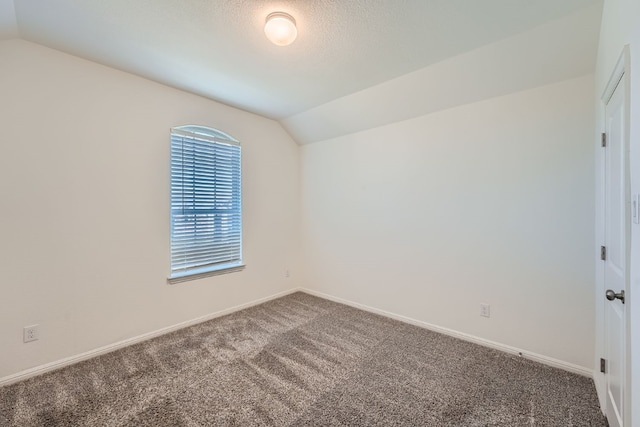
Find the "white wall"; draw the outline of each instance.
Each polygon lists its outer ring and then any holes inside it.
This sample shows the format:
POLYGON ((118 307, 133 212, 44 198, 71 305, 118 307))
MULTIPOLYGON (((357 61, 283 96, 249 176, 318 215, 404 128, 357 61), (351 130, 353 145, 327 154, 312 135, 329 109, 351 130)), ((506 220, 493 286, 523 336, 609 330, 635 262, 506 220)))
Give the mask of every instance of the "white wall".
POLYGON ((306 285, 316 291, 522 349, 589 369, 593 368, 594 277, 593 268, 594 227, 593 78, 591 75, 463 106, 301 147, 303 249, 306 262, 306 285), (479 318, 479 303, 491 303, 491 319, 479 318))
MULTIPOLYGON (((604 112, 601 99, 604 90, 625 45, 630 46, 630 141, 631 193, 640 193, 640 9, 640 3, 636 0, 606 0, 604 4, 597 64, 596 69, 596 120, 598 132, 604 131, 604 112)), ((632 393, 627 393, 626 409, 628 422, 633 427, 640 426, 640 360, 640 226, 632 224, 631 231, 631 255, 630 288, 627 294, 627 308, 630 312, 627 338, 630 342, 630 352, 627 359, 628 376, 632 393)), ((596 294, 596 358, 604 356, 604 307, 605 301, 603 297, 605 289, 600 270, 597 275, 596 294)), ((604 402, 604 383, 601 376, 597 374, 596 381, 602 404, 604 402)), ((602 230, 598 228, 597 241, 603 241, 602 230)), ((601 183, 598 176, 597 182, 599 196, 601 183)), ((596 147, 596 153, 600 156, 601 150, 596 147)), ((598 206, 602 206, 602 201, 597 199, 598 206)))
POLYGON ((0 41, 0 112, 2 151, 0 158, 0 259, 2 274, 0 284, 0 378, 47 363, 271 295, 295 287, 299 206, 298 148, 278 123, 125 73, 20 40, 0 41), (246 271, 171 286, 166 283, 169 266, 169 128, 187 123, 216 127, 241 140, 243 148, 244 256, 246 271), (22 327, 39 323, 42 335, 39 341, 22 344, 22 327), (290 267, 293 276, 285 280, 284 271, 290 267))

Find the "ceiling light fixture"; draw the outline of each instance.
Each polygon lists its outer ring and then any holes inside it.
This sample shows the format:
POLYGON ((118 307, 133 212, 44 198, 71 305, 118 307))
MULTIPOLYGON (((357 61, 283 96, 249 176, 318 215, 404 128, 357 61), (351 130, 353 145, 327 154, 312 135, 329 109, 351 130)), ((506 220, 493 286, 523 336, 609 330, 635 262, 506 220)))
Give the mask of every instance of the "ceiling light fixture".
POLYGON ((289 14, 282 12, 275 12, 267 15, 264 30, 267 37, 271 42, 279 46, 285 46, 290 44, 297 38, 297 31, 295 19, 289 14))

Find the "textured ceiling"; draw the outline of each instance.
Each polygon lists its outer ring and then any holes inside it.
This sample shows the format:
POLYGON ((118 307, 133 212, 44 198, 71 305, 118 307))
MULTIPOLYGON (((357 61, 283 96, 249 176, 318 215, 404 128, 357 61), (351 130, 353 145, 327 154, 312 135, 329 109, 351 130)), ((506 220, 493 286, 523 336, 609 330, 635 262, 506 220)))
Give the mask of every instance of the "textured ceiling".
POLYGON ((597 3, 602 0, 225 0, 15 0, 0 0, 0 38, 14 37, 17 32, 22 38, 183 89, 276 119, 286 118, 355 92, 524 31, 597 3), (262 30, 265 16, 274 10, 292 13, 298 24, 299 38, 289 47, 277 47, 267 41, 262 30))
POLYGON ((0 40, 5 39, 14 38, 18 36, 18 31, 16 22, 15 15, 13 0, 0 0, 0 40))
POLYGON ((320 141, 417 117, 450 108, 583 76, 594 73, 602 9, 601 4, 594 4, 579 11, 536 27, 532 29, 442 61, 432 65, 337 99, 281 120, 281 124, 298 143, 303 144, 320 141))

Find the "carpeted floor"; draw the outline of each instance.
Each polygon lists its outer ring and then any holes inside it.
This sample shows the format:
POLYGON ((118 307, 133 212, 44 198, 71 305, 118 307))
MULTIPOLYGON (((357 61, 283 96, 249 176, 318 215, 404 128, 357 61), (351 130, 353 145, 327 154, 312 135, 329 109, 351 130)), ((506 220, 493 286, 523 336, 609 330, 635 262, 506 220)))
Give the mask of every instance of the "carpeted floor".
POLYGON ((413 426, 606 426, 599 408, 592 380, 479 346, 302 293, 296 293, 282 298, 145 342, 60 370, 0 389, 0 426, 413 426))

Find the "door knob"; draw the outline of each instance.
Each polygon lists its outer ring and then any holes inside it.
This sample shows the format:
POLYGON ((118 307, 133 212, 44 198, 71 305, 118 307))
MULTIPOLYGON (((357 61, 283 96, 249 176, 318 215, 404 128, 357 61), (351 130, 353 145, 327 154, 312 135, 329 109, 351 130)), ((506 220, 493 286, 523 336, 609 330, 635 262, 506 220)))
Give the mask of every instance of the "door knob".
POLYGON ((624 305, 625 299, 625 294, 624 290, 621 290, 620 293, 616 293, 612 290, 608 289, 610 290, 607 290, 605 295, 606 295, 607 300, 612 301, 619 298, 624 305))

